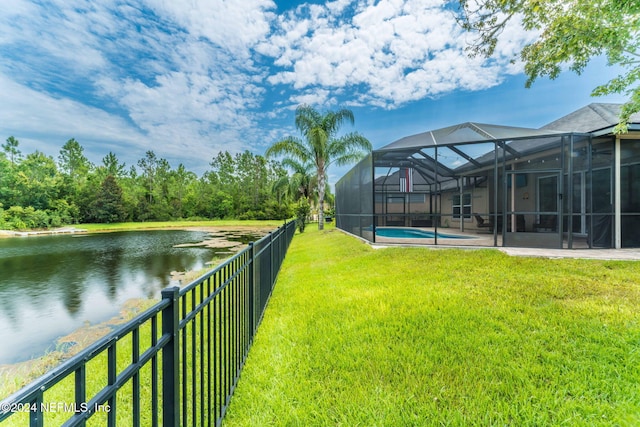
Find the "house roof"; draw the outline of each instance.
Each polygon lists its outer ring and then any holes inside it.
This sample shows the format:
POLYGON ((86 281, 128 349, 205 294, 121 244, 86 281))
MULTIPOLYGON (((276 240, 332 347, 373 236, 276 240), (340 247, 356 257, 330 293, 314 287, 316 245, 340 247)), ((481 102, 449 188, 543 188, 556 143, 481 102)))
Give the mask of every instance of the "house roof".
MULTIPOLYGON (((552 122, 542 127, 541 129, 548 129, 561 130, 569 132, 591 133, 597 131, 614 127, 619 123, 618 119, 622 104, 606 103, 592 103, 552 122)), ((631 116, 631 123, 640 123, 640 112, 631 116)))

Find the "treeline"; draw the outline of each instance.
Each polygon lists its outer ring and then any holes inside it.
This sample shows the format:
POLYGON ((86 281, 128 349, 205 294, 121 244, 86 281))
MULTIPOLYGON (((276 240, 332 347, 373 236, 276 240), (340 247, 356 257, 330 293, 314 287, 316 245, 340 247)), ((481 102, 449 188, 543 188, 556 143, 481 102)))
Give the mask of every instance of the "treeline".
POLYGON ((38 151, 25 155, 19 150, 19 141, 10 136, 3 145, 0 155, 0 229, 16 229, 47 228, 78 223, 195 219, 283 219, 293 216, 293 208, 302 193, 281 163, 247 152, 234 155, 222 151, 211 160, 209 170, 199 177, 181 164, 174 168, 164 159, 149 151, 134 165, 129 166, 119 161, 114 153, 107 154, 99 165, 92 164, 83 154, 84 148, 74 138, 67 141, 61 149, 57 160, 38 151))

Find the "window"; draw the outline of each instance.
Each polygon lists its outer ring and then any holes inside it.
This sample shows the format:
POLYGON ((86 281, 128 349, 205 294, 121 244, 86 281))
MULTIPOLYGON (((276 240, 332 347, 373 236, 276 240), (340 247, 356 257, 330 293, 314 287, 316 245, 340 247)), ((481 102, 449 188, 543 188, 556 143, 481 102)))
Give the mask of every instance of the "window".
POLYGON ((383 203, 386 201, 387 204, 404 204, 405 202, 405 196, 403 195, 398 194, 392 195, 386 195, 382 193, 376 193, 375 196, 375 202, 378 203, 383 203))
POLYGON ((403 196, 388 196, 387 199, 387 203, 390 204, 404 204, 405 202, 405 197, 403 196))
POLYGON ((424 204, 425 202, 425 194, 419 193, 410 193, 409 196, 409 202, 412 203, 419 203, 424 204))
POLYGON ((452 205, 453 215, 453 219, 459 220, 462 213, 464 220, 471 220, 471 213, 472 209, 471 204, 471 193, 467 193, 462 195, 458 194, 453 196, 452 205))

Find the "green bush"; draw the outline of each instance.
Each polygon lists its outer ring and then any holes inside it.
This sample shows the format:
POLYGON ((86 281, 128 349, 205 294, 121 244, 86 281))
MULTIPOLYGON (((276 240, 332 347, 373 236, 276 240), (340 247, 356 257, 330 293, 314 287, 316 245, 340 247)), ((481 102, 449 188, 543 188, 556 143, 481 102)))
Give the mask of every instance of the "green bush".
POLYGON ((24 230, 28 229, 27 224, 26 226, 25 222, 18 218, 12 218, 8 223, 9 227, 8 228, 12 230, 24 230))
POLYGON ((309 215, 311 210, 309 201, 305 198, 299 199, 295 209, 297 227, 300 233, 304 232, 309 215))
POLYGON ((0 220, 0 227, 15 230, 42 229, 47 229, 51 227, 57 227, 66 224, 65 217, 61 217, 57 211, 50 212, 45 210, 38 210, 31 206, 24 208, 20 206, 12 206, 7 210, 2 212, 0 220))

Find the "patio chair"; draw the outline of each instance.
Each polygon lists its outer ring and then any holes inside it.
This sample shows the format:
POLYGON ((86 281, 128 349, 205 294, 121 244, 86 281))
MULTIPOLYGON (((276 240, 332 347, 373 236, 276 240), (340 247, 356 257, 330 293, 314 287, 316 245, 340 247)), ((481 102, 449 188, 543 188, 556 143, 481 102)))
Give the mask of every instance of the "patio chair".
POLYGON ((475 213, 473 214, 476 220, 478 229, 479 228, 488 228, 489 232, 493 231, 493 223, 491 220, 485 221, 479 214, 475 213))

